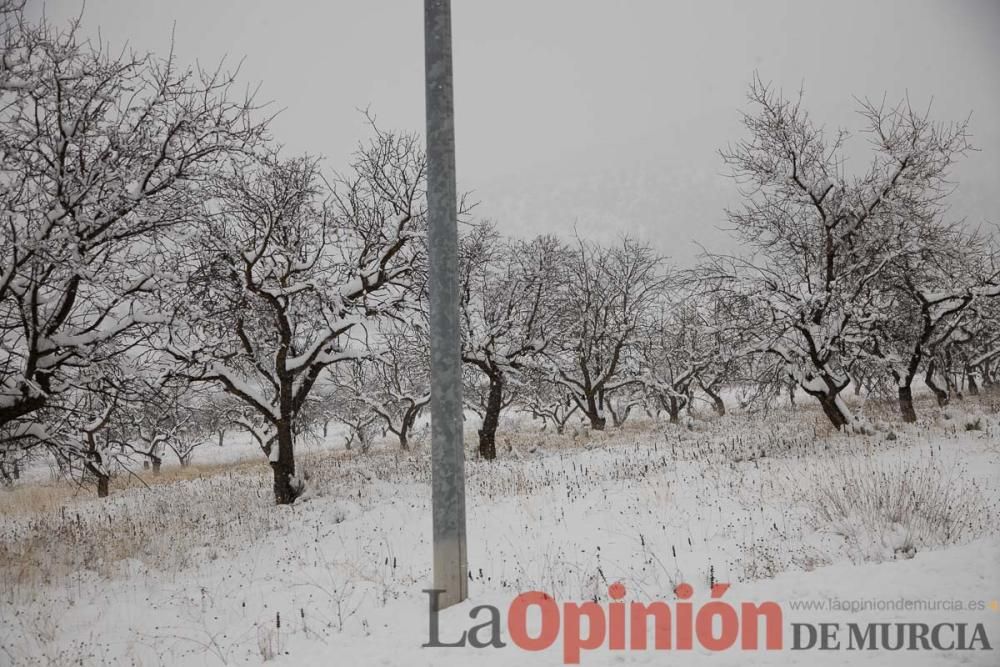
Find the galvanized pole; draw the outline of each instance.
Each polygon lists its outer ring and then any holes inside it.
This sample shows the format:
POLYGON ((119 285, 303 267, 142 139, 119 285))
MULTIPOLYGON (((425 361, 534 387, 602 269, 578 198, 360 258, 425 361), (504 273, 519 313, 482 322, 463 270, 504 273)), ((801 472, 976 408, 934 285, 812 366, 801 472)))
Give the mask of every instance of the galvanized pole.
POLYGON ((428 231, 431 361, 431 420, 434 588, 443 591, 437 598, 437 608, 443 609, 467 598, 467 575, 462 380, 460 349, 457 210, 452 75, 450 0, 425 0, 425 72, 428 180, 428 231))

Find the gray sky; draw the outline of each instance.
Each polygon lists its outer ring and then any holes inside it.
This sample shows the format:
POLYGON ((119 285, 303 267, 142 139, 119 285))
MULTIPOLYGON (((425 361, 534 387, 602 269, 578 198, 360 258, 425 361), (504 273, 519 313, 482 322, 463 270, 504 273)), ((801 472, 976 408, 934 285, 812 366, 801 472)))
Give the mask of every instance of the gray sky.
MULTIPOLYGON (((724 177, 718 149, 742 136, 737 113, 754 70, 789 93, 804 85, 806 107, 826 125, 856 127, 853 96, 898 99, 907 94, 921 108, 933 99, 933 116, 956 120, 972 112, 973 143, 980 149, 957 168, 953 213, 974 223, 1000 222, 1000 6, 999 0, 889 0, 771 1, 453 0, 459 186, 483 202, 479 214, 496 218, 502 229, 522 236, 545 231, 568 233, 575 223, 582 234, 607 238, 627 228, 684 263, 697 251, 693 241, 726 248, 724 206, 733 200, 734 184, 724 177)), ((422 4, 421 0, 88 0, 84 16, 84 31, 110 42, 165 54, 174 23, 176 50, 182 60, 214 64, 224 56, 243 62, 243 80, 261 84, 261 97, 284 109, 273 125, 274 134, 290 151, 325 154, 332 166, 341 166, 366 130, 358 108, 369 107, 384 127, 423 131, 422 4)), ((48 0, 43 7, 51 19, 62 20, 79 12, 81 0, 48 0)), ((27 0, 41 12, 41 0, 27 0)))

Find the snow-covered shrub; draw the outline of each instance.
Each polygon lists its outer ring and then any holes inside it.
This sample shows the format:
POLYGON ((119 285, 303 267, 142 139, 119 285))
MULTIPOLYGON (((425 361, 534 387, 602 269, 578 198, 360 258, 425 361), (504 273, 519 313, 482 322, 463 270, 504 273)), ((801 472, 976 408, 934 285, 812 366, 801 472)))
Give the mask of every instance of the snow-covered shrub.
POLYGON ((989 419, 980 410, 976 409, 969 411, 953 408, 949 408, 942 412, 942 418, 953 425, 956 431, 985 431, 989 429, 989 419))
POLYGON ((964 421, 964 429, 967 431, 979 431, 983 430, 984 419, 982 415, 969 415, 964 421))
POLYGON ((959 543, 985 529, 987 522, 985 509, 981 501, 981 492, 960 467, 943 465, 938 459, 890 460, 868 457, 838 459, 835 465, 824 464, 813 480, 809 501, 823 527, 844 538, 851 558, 855 560, 881 560, 912 557, 918 549, 959 543))
POLYGON ((359 505, 353 501, 342 499, 337 499, 332 502, 327 510, 327 514, 332 524, 338 524, 356 517, 361 513, 361 509, 359 505))
POLYGON ((986 431, 989 427, 988 418, 981 412, 977 410, 972 412, 967 412, 959 414, 957 418, 957 422, 960 426, 961 430, 968 431, 986 431))
POLYGON ((851 434, 863 436, 881 436, 886 440, 894 441, 898 437, 890 425, 882 421, 872 421, 863 417, 860 417, 846 427, 845 431, 851 434))

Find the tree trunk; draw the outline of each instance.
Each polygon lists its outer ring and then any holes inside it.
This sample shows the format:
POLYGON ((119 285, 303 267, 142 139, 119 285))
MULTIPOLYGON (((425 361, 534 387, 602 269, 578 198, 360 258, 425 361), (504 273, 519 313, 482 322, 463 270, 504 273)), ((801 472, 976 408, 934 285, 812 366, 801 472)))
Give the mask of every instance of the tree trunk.
POLYGON ((609 410, 611 414, 613 426, 616 428, 621 428, 627 420, 631 412, 633 405, 628 405, 623 412, 618 412, 609 406, 609 410))
POLYGON ((932 360, 928 365, 925 377, 925 383, 931 390, 934 394, 937 400, 939 407, 947 406, 949 402, 949 397, 948 392, 935 383, 934 378, 935 364, 932 360))
POLYGON ((490 376, 490 382, 486 408, 484 413, 482 425, 478 432, 479 438, 479 449, 480 457, 485 460, 494 460, 496 456, 496 450, 495 439, 499 421, 499 417, 502 406, 504 383, 502 374, 495 376, 490 376))
POLYGON ((600 405, 596 396, 592 395, 587 397, 587 406, 586 415, 590 422, 591 429, 597 431, 601 431, 605 430, 607 420, 603 413, 603 411, 599 409, 600 405))
POLYGON ((824 393, 817 397, 820 402, 824 412, 834 427, 841 431, 849 422, 849 418, 846 414, 837 400, 837 394, 832 395, 824 393))
POLYGON ((978 396, 980 393, 979 387, 976 380, 975 373, 970 369, 967 373, 967 379, 968 393, 972 396, 978 396))
POLYGON ((403 451, 409 451, 408 435, 412 430, 419 410, 411 406, 404 413, 401 423, 399 438, 400 446, 403 451))
POLYGON ((904 422, 909 423, 915 423, 917 419, 913 403, 912 390, 910 385, 902 385, 898 387, 898 398, 899 408, 904 422))
POLYGON ((847 386, 846 382, 841 383, 834 377, 821 373, 817 378, 823 382, 826 388, 819 390, 810 390, 803 384, 799 384, 805 392, 819 401, 824 413, 835 428, 841 430, 852 422, 852 417, 847 407, 839 398, 840 392, 847 386))
POLYGON ((224 441, 225 430, 224 429, 217 431, 218 439, 218 446, 222 448, 224 441))
POLYGON ((279 423, 277 429, 277 441, 274 445, 278 447, 277 459, 270 462, 274 476, 273 487, 276 505, 289 504, 294 502, 297 492, 292 483, 295 472, 293 445, 293 437, 290 419, 282 419, 279 423))
POLYGON ((157 456, 151 456, 152 464, 152 474, 155 476, 160 474, 162 462, 161 458, 157 456))
POLYGON ((109 483, 110 479, 109 475, 97 473, 97 493, 99 498, 106 498, 109 494, 109 483))
POLYGON ((408 435, 410 430, 411 422, 408 411, 404 411, 398 434, 397 433, 401 451, 408 451, 409 449, 408 435))
POLYGON ((962 392, 956 381, 955 375, 949 372, 944 374, 946 385, 946 389, 949 396, 954 396, 957 400, 962 400, 963 398, 962 392))
POLYGON ((713 408, 716 414, 721 417, 726 415, 726 409, 725 404, 720 394, 709 387, 702 386, 702 388, 713 402, 713 408))
POLYGON ((677 397, 672 395, 667 402, 665 406, 669 415, 669 423, 674 424, 679 424, 679 417, 680 405, 677 397))

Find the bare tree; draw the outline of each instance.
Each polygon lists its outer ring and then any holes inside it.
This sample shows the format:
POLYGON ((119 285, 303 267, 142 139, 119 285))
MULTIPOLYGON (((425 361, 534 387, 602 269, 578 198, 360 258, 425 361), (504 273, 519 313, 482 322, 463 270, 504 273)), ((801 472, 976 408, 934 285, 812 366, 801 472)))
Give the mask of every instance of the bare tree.
POLYGON ((636 408, 646 408, 649 402, 649 398, 646 391, 646 387, 640 383, 631 383, 620 388, 608 396, 606 402, 607 413, 611 416, 613 426, 617 428, 622 427, 636 408))
POLYGON ((240 413, 241 402, 228 393, 209 393, 203 397, 199 410, 203 413, 206 426, 211 428, 218 447, 222 447, 225 443, 225 437, 230 429, 237 426, 236 421, 240 413))
POLYGON ((477 372, 467 375, 471 380, 468 394, 472 397, 484 394, 476 403, 481 407, 482 424, 479 430, 479 452, 482 459, 496 459, 496 435, 501 411, 514 400, 509 391, 510 378, 546 351, 558 326, 559 316, 555 301, 566 265, 566 252, 562 245, 552 237, 540 237, 528 242, 502 240, 493 227, 483 224, 462 240, 462 293, 460 314, 463 326, 462 361, 477 372))
POLYGON ((605 429, 607 401, 611 393, 638 380, 633 374, 622 374, 627 358, 634 353, 643 318, 668 283, 664 260, 647 245, 626 238, 614 246, 605 247, 578 239, 567 261, 566 283, 557 293, 561 321, 559 337, 545 350, 554 379, 567 390, 595 430, 605 429))
POLYGON ((316 160, 305 158, 283 160, 266 155, 249 165, 236 164, 213 184, 196 251, 189 259, 189 277, 184 293, 177 297, 165 349, 184 366, 183 376, 194 382, 215 382, 259 415, 257 438, 268 455, 274 475, 274 493, 277 504, 293 503, 303 486, 295 471, 294 434, 296 418, 325 368, 364 355, 364 350, 352 345, 349 334, 369 320, 397 309, 411 286, 417 247, 412 241, 423 217, 424 158, 414 137, 377 132, 374 140, 357 153, 352 174, 339 180, 325 193, 316 160))
MULTIPOLYGON (((1000 297, 975 300, 970 308, 972 312, 965 325, 971 334, 971 340, 967 348, 966 373, 978 375, 985 387, 994 387, 1000 380, 1000 297)), ((991 266, 998 266, 995 260, 991 266)))
POLYGON ((111 477, 117 472, 129 467, 131 450, 124 448, 116 437, 115 426, 133 397, 134 369, 121 356, 113 362, 105 361, 92 370, 97 371, 86 385, 77 386, 61 395, 58 409, 46 408, 54 413, 46 422, 44 444, 60 465, 60 469, 81 482, 91 481, 95 483, 99 498, 109 495, 111 477))
POLYGON ((544 367, 530 367, 522 373, 518 383, 518 390, 515 394, 517 405, 537 419, 542 420, 542 431, 551 423, 557 434, 563 434, 567 423, 579 409, 579 405, 561 383, 552 380, 551 375, 544 367))
POLYGON ((403 451, 409 449, 411 435, 417 420, 430 401, 430 366, 428 330, 419 313, 410 312, 411 321, 391 320, 384 322, 377 335, 379 340, 377 353, 366 363, 369 368, 366 378, 352 387, 356 397, 372 412, 380 418, 386 431, 396 436, 403 451))
POLYGON ((758 322, 761 352, 775 356, 804 391, 818 400, 831 423, 839 429, 852 424, 853 416, 839 394, 849 383, 850 359, 882 314, 878 281, 893 261, 910 252, 916 213, 922 215, 939 204, 946 191, 944 180, 953 161, 968 150, 966 124, 937 125, 905 103, 891 108, 866 102, 860 106, 875 154, 868 171, 852 178, 845 173, 842 151, 848 133, 839 130, 830 140, 811 120, 799 100, 788 100, 755 78, 748 95, 755 110, 742 118, 751 136, 722 152, 742 188, 745 204, 728 213, 738 238, 753 254, 736 263, 738 270, 733 276, 734 289, 753 295, 765 315, 758 322))
POLYGON ((196 411, 186 413, 182 412, 177 414, 178 419, 172 426, 170 435, 165 441, 166 446, 174 453, 181 467, 187 467, 191 462, 195 450, 210 441, 211 433, 199 419, 200 415, 196 411))
POLYGON ((662 299, 644 320, 642 331, 637 337, 637 347, 642 369, 641 382, 645 391, 655 404, 655 412, 666 411, 672 424, 678 424, 681 410, 690 406, 694 388, 701 365, 707 363, 708 355, 702 348, 701 332, 695 304, 685 300, 672 304, 662 299))
POLYGON ((151 467, 154 475, 159 475, 162 464, 165 444, 172 430, 176 405, 162 388, 153 383, 144 383, 126 410, 117 411, 110 426, 110 437, 121 448, 130 450, 143 458, 143 467, 151 467))
POLYGON ((387 432, 384 421, 363 396, 364 392, 375 384, 375 368, 369 359, 357 358, 348 363, 339 364, 330 370, 332 386, 328 391, 333 418, 347 428, 346 449, 351 450, 356 443, 362 452, 367 452, 379 434, 383 435, 387 432))
POLYGON ((960 340, 964 342, 971 336, 965 327, 975 315, 970 307, 977 299, 990 298, 991 286, 998 276, 983 273, 982 259, 985 255, 985 242, 978 235, 966 233, 956 226, 946 226, 931 218, 917 229, 912 251, 897 257, 884 274, 885 311, 891 315, 876 329, 876 335, 868 346, 872 352, 871 365, 886 366, 896 386, 900 411, 905 422, 915 422, 917 418, 913 403, 912 383, 921 368, 925 369, 925 382, 942 406, 948 402, 949 392, 935 384, 934 378, 943 358, 950 356, 949 345, 960 340))
POLYGON ((78 40, 74 23, 65 28, 27 22, 17 5, 5 4, 0 59, 0 380, 0 425, 28 420, 63 394, 96 380, 87 368, 129 348, 109 343, 125 337, 133 341, 162 317, 144 304, 144 296, 171 279, 163 245, 166 233, 187 220, 198 199, 198 189, 223 157, 258 142, 265 128, 251 119, 254 109, 251 98, 232 96, 234 74, 179 68, 172 55, 164 60, 147 55, 121 54, 78 40))

